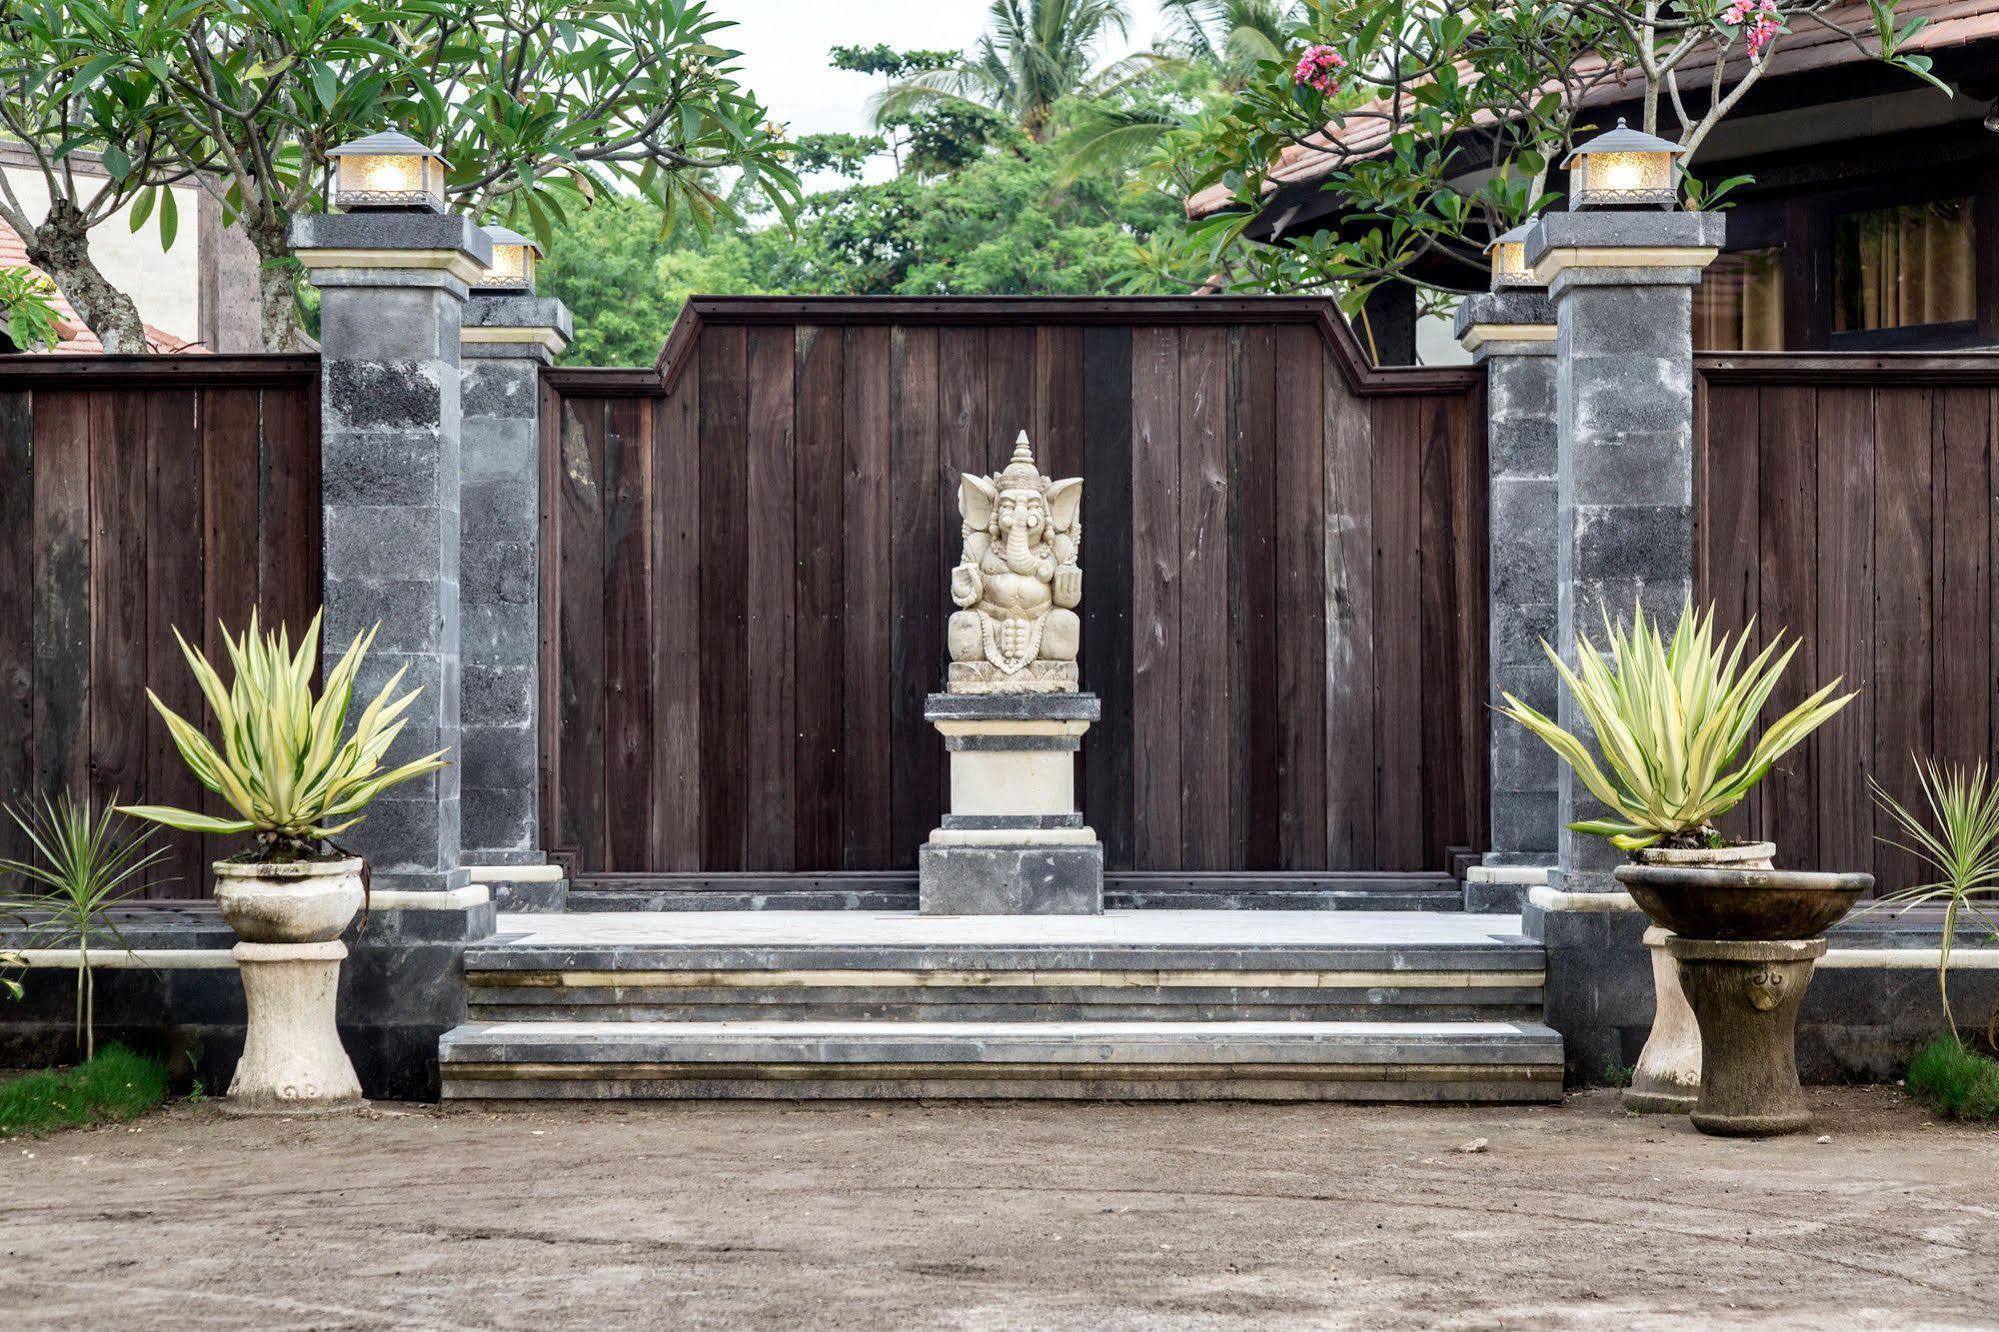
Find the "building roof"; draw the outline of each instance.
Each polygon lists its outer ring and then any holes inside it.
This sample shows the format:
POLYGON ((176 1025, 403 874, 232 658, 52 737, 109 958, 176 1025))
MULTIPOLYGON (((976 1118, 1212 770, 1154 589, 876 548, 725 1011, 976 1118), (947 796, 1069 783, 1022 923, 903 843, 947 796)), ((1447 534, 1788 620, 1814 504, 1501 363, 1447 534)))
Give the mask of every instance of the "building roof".
MULTIPOLYGON (((51 299, 58 316, 61 339, 53 350, 58 353, 101 354, 104 348, 96 335, 88 328, 58 290, 51 299)), ((189 340, 146 323, 144 327, 148 345, 153 352, 164 354, 203 354, 208 350, 189 340)), ((40 272, 28 259, 24 244, 16 232, 4 222, 0 220, 0 269, 27 268, 40 272)))
MULTIPOLYGON (((1284 186, 1303 185, 1325 178, 1347 161, 1383 153, 1399 126, 1388 120, 1354 118, 1344 128, 1330 124, 1305 145, 1286 146, 1262 186, 1266 196, 1284 186)), ((1910 53, 1931 53, 1988 41, 1999 43, 1999 0, 1904 0, 1895 8, 1898 24, 1921 15, 1929 22, 1903 49, 1910 53)), ((1783 38, 1764 81, 1870 60, 1879 43, 1868 37, 1865 52, 1837 32, 1815 22, 1805 22, 1783 38)), ((1625 78, 1606 78, 1590 86, 1580 99, 1580 107, 1607 106, 1632 100, 1642 92, 1645 79, 1635 72, 1625 78)), ((1197 220, 1235 207, 1230 190, 1217 184, 1192 195, 1186 203, 1187 214, 1197 220)), ((1837 5, 1825 13, 1827 20, 1866 32, 1874 26, 1869 6, 1864 1, 1837 5)), ((1679 67, 1683 85, 1712 70, 1717 52, 1711 47, 1695 53, 1679 67)), ((1748 66, 1742 47, 1734 46, 1723 72, 1731 80, 1748 66)), ((1577 64, 1576 73, 1585 77, 1606 70, 1601 57, 1591 57, 1577 64)), ((1381 99, 1360 109, 1371 112, 1391 112, 1391 103, 1381 99)), ((1476 81, 1479 73, 1467 62, 1459 63, 1465 81, 1476 81)))

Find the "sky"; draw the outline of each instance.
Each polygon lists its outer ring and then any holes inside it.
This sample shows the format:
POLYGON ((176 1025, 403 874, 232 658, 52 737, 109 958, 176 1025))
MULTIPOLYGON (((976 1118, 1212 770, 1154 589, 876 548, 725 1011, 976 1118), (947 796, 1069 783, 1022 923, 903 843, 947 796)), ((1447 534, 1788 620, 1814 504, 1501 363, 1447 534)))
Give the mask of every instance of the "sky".
MULTIPOLYGON (((869 128, 868 100, 883 86, 881 78, 832 69, 827 56, 832 46, 888 44, 899 49, 964 49, 985 29, 989 0, 711 0, 710 12, 738 23, 719 39, 743 53, 741 80, 761 97, 777 121, 788 125, 793 135, 821 132, 866 132, 869 128)), ((1104 60, 1149 47, 1155 34, 1164 31, 1156 0, 1128 0, 1132 20, 1128 48, 1103 53, 1104 60)))

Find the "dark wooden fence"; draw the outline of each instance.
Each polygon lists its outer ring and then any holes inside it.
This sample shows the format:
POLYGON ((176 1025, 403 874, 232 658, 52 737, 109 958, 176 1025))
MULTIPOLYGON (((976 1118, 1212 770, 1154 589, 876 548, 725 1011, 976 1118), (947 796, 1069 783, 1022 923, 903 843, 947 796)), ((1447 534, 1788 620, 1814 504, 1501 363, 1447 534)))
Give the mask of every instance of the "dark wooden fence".
MULTIPOLYGON (((28 357, 0 359, 0 791, 7 797, 62 790, 186 805, 203 797, 144 696, 148 686, 190 719, 205 721, 202 700, 172 637, 173 627, 218 656, 217 619, 239 629, 253 604, 299 628, 318 606, 321 564, 316 357, 28 357)), ((171 833, 163 840, 176 854, 154 897, 205 897, 211 839, 171 833)), ((11 821, 0 833, 0 855, 23 853, 11 821)))
POLYGON ((1999 583, 1994 576, 1995 495, 1999 495, 1999 356, 1821 356, 1769 354, 1702 359, 1696 477, 1698 583, 1731 628, 1756 618, 1760 638, 1786 626, 1803 642, 1776 707, 1794 705, 1806 685, 1839 676, 1862 692, 1852 705, 1788 760, 1738 819, 1738 826, 1775 838, 1790 865, 1874 868, 1883 890, 1919 881, 1912 857, 1875 841, 1890 827, 1869 796, 1870 775, 1906 802, 1918 798, 1911 753, 1968 761, 1990 758, 1995 747, 1995 688, 1999 688, 1999 583))
POLYGON ((1406 870, 1446 868, 1451 848, 1481 843, 1486 796, 1484 439, 1481 376, 1468 370, 1372 370, 1329 304, 1306 300, 701 300, 681 321, 656 371, 555 371, 547 381, 561 403, 545 439, 543 572, 545 823, 548 845, 582 872, 905 869, 940 814, 944 753, 921 710, 942 679, 947 572, 959 553, 956 474, 996 468, 1024 427, 1049 473, 1084 476, 1084 682, 1105 704, 1083 754, 1084 807, 1115 868, 1146 870, 1406 870))

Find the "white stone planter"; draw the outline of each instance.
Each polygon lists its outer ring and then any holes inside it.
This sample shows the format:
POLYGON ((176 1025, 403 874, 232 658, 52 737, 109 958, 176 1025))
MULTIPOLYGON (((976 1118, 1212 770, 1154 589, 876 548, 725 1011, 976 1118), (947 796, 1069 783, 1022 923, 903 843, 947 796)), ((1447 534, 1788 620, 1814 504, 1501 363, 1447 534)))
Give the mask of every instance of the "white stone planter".
MULTIPOLYGON (((1667 952, 1666 941, 1672 937, 1670 932, 1653 925, 1643 936, 1651 957, 1655 996, 1655 1015, 1651 1031, 1633 1073, 1632 1085, 1621 1096, 1626 1109, 1644 1113, 1690 1113, 1699 1097, 1702 1060, 1701 1043, 1695 1018, 1681 987, 1677 964, 1667 952)), ((1776 848, 1771 843, 1761 842, 1709 850, 1648 849, 1637 854, 1641 863, 1682 868, 1770 868, 1776 848)))
POLYGON ((340 1040, 334 1018, 340 965, 347 951, 339 937, 365 900, 358 857, 332 861, 266 865, 218 862, 216 896, 221 913, 241 939, 232 951, 243 982, 247 1012, 245 1047, 227 1094, 226 1108, 243 1114, 309 1114, 348 1110, 363 1105, 357 1076, 340 1040))

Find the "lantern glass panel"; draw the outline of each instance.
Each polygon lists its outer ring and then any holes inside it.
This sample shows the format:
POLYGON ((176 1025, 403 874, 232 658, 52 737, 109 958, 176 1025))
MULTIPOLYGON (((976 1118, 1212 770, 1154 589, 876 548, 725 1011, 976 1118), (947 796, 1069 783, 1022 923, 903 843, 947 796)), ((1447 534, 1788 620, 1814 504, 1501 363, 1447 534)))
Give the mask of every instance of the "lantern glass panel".
POLYGON ((1584 177, 1584 198, 1593 202, 1671 202, 1676 196, 1673 159, 1669 153, 1611 151, 1585 154, 1580 163, 1584 177))
POLYGON ((1532 275, 1527 268, 1524 242, 1499 241, 1491 249, 1491 269, 1494 286, 1519 285, 1532 282, 1532 275))
POLYGON ((348 154, 337 158, 336 202, 345 207, 442 207, 442 175, 433 159, 415 154, 380 155, 348 154))
POLYGON ((531 289, 534 278, 534 252, 531 246, 515 244, 494 244, 493 257, 486 274, 477 284, 481 287, 520 290, 531 289))

